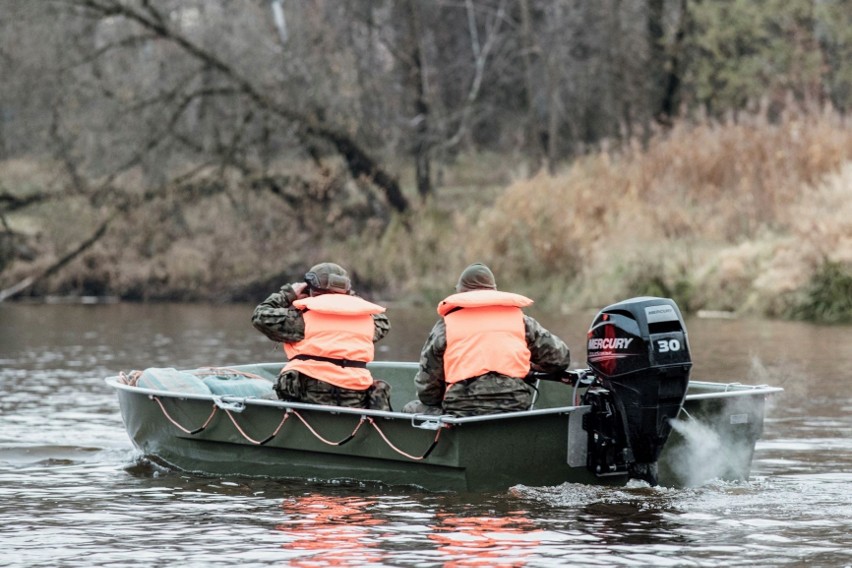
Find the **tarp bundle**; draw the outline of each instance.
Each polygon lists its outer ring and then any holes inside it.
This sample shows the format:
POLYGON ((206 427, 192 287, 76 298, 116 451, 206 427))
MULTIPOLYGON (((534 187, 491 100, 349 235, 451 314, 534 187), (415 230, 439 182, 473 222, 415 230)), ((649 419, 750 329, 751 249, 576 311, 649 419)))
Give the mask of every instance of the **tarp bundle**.
POLYGON ((199 378, 193 374, 183 371, 179 371, 174 368, 148 368, 141 372, 136 381, 136 386, 154 390, 186 393, 193 394, 212 394, 211 389, 199 378))
POLYGON ((259 398, 277 400, 277 396, 273 389, 273 382, 257 375, 248 375, 225 368, 217 368, 208 370, 197 370, 192 372, 199 375, 209 373, 202 380, 214 395, 226 395, 250 398, 259 398))
POLYGON ((210 368, 187 371, 180 371, 174 368, 148 368, 141 372, 136 380, 136 386, 154 390, 195 394, 212 394, 222 396, 232 396, 244 398, 258 398, 276 400, 277 396, 274 391, 272 381, 257 375, 253 375, 226 368, 210 368))

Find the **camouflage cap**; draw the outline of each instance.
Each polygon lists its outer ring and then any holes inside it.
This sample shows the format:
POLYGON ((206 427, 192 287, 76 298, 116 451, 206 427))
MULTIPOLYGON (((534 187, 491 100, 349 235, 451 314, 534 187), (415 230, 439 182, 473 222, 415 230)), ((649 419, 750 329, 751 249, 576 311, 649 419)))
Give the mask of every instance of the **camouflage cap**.
POLYGON ((456 285, 456 291, 461 292, 484 289, 496 289, 496 283, 494 275, 486 265, 479 263, 475 263, 470 265, 462 272, 456 285))
POLYGON ((305 281, 309 286, 311 290, 330 293, 340 293, 344 294, 349 293, 352 285, 345 269, 335 263, 325 262, 313 266, 305 275, 305 281))

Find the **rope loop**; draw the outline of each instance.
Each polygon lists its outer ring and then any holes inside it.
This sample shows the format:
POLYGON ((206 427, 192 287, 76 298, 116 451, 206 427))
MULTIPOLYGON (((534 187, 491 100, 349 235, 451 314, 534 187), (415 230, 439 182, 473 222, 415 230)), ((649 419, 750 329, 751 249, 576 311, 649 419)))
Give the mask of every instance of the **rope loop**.
POLYGON ((374 419, 370 417, 367 419, 373 427, 379 434, 383 440, 387 443, 389 447, 401 455, 415 461, 420 461, 426 459, 436 447, 441 435, 443 428, 439 428, 434 439, 428 449, 420 456, 414 456, 398 448, 389 440, 376 423, 374 419))
POLYGON ((173 419, 165 408, 159 397, 152 395, 148 396, 157 403, 165 417, 175 426, 180 430, 187 434, 194 435, 199 433, 208 427, 208 426, 217 412, 218 408, 216 404, 213 404, 211 413, 203 425, 198 428, 191 430, 186 428, 173 419))
POLYGON ((362 416, 355 428, 348 436, 339 441, 335 442, 329 441, 317 432, 306 420, 299 412, 294 409, 291 409, 292 414, 294 414, 316 438, 328 445, 333 446, 341 446, 349 442, 354 437, 365 421, 365 417, 362 416))
POLYGON ((223 408, 225 412, 239 433, 248 441, 256 445, 264 445, 277 436, 277 435, 289 417, 289 413, 285 412, 279 424, 271 434, 262 440, 256 440, 249 436, 239 425, 229 409, 223 408))

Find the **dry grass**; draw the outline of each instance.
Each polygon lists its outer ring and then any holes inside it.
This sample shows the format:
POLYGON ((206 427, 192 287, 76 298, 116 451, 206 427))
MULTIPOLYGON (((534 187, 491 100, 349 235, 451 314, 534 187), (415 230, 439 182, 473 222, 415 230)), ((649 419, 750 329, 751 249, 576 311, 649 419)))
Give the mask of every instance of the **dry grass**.
POLYGON ((796 300, 795 293, 804 289, 824 258, 850 266, 852 230, 852 131, 843 118, 831 112, 815 114, 787 114, 774 124, 757 117, 721 124, 683 124, 653 138, 645 148, 635 145, 619 153, 602 153, 584 158, 558 176, 543 175, 511 185, 490 210, 480 216, 468 239, 470 256, 490 258, 502 276, 570 308, 602 304, 628 296, 650 293, 673 296, 688 309, 742 310, 781 316, 796 300), (548 286, 535 284, 547 280, 548 286))

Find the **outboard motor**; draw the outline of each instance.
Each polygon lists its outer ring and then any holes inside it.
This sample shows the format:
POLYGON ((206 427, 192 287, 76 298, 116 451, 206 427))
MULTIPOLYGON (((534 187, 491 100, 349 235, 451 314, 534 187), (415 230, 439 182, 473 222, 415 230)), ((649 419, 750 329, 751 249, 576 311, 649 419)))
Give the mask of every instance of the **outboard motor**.
POLYGON ((591 406, 590 412, 584 416, 583 427, 588 433, 587 467, 599 476, 628 474, 634 478, 642 479, 653 485, 657 484, 657 460, 671 430, 670 421, 679 414, 687 391, 691 363, 685 326, 677 304, 671 299, 652 297, 638 297, 608 306, 599 312, 588 331, 587 362, 596 378, 585 394, 583 402, 591 406))

